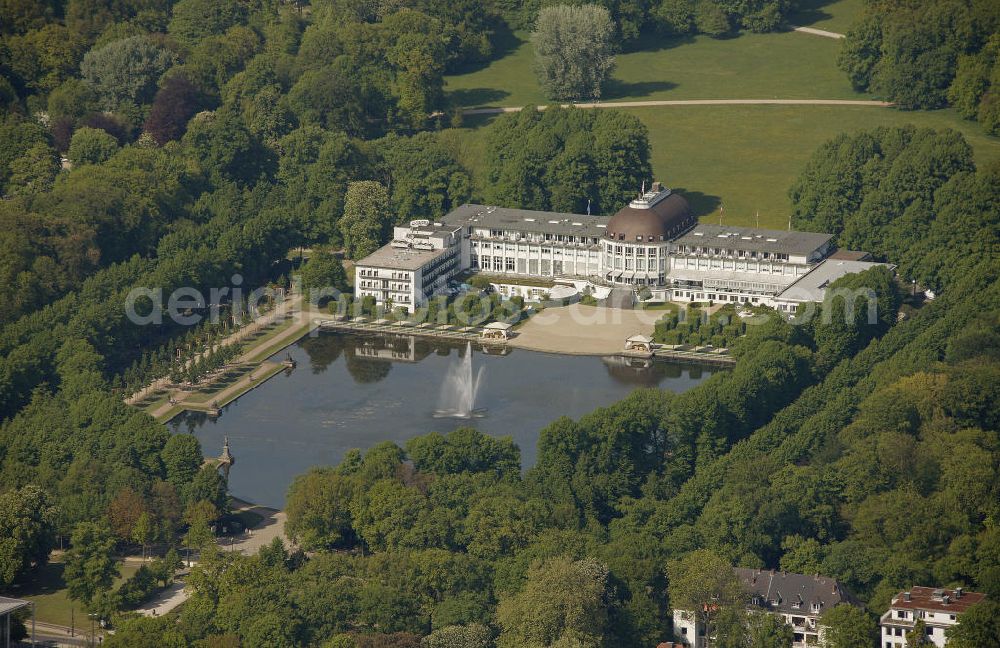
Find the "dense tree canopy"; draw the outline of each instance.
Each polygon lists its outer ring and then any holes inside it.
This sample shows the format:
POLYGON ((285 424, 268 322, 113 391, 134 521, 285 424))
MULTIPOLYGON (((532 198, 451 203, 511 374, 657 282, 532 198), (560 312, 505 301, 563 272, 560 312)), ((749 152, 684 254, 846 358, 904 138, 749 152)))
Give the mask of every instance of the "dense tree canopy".
POLYGON ((833 138, 816 152, 790 193, 793 205, 793 225, 801 229, 833 233, 842 247, 865 250, 899 265, 899 273, 936 289, 956 280, 968 263, 974 263, 982 252, 996 244, 996 225, 981 216, 996 209, 1000 177, 995 167, 975 171, 971 148, 957 132, 904 127, 872 130, 833 138), (969 250, 982 251, 970 255, 969 250))
POLYGON ((997 92, 994 87, 1000 79, 997 64, 997 34, 1000 29, 1000 12, 995 3, 968 0, 914 1, 894 2, 878 0, 867 4, 861 16, 848 33, 838 62, 856 89, 870 91, 895 103, 902 109, 922 109, 939 108, 951 102, 967 118, 980 118, 987 130, 995 134, 1000 126, 994 106, 997 92))
POLYGON ((488 155, 486 197, 488 203, 519 208, 585 213, 589 204, 591 213, 614 213, 645 183, 651 181, 648 134, 644 125, 635 117, 616 111, 589 111, 574 109, 551 109, 541 112, 529 108, 515 114, 502 116, 493 123, 487 138, 488 155))
MULTIPOLYGON (((668 639, 672 608, 721 595, 734 602, 713 619, 727 645, 783 646, 788 630, 738 610, 730 566, 782 568, 837 577, 869 608, 833 610, 826 620, 839 646, 861 645, 891 594, 914 583, 960 585, 999 597, 997 328, 1000 302, 995 255, 1000 171, 975 166, 969 146, 955 133, 904 128, 874 130, 834 139, 819 149, 791 191, 796 228, 833 232, 840 246, 865 249, 940 294, 932 303, 903 299, 889 271, 878 269, 835 283, 860 298, 831 297, 811 318, 769 318, 732 345, 737 365, 683 394, 647 389, 576 420, 559 418, 540 432, 536 464, 525 470, 514 442, 463 429, 348 453, 338 467, 318 468, 296 479, 288 495, 288 532, 308 555, 273 544, 252 557, 215 551, 212 524, 227 513, 226 485, 193 436, 175 434, 121 400, 224 332, 221 328, 140 327, 125 317, 126 295, 133 286, 226 286, 235 274, 253 288, 293 275, 292 247, 313 248, 302 270, 304 285, 344 284, 336 249, 358 258, 386 241, 394 222, 438 217, 465 201, 594 214, 614 212, 651 178, 648 133, 635 117, 611 110, 528 110, 498 118, 488 131, 481 189, 450 138, 428 129, 442 121, 444 72, 488 60, 504 24, 531 29, 546 2, 372 2, 315 0, 306 12, 292 2, 137 1, 0 2, 0 192, 0 585, 27 581, 60 537, 69 539, 65 576, 74 596, 102 614, 135 599, 152 577, 148 573, 113 592, 113 549, 184 542, 204 552, 187 583, 192 595, 175 618, 122 621, 109 645, 402 647, 587 646, 638 648, 668 639)), ((987 125, 1000 123, 993 5, 958 0, 940 3, 875 3, 847 41, 843 61, 854 82, 911 107, 949 103, 987 125)), ((667 0, 641 3, 605 2, 614 41, 626 46, 657 24, 678 33, 776 29, 795 3, 781 1, 667 0)), ((956 645, 988 645, 996 636, 991 603, 975 608, 954 633, 956 645)), ((379 379, 392 367, 339 347, 315 354, 314 371, 342 352, 359 380, 379 379)), ((244 304, 224 303, 234 316, 244 304)))

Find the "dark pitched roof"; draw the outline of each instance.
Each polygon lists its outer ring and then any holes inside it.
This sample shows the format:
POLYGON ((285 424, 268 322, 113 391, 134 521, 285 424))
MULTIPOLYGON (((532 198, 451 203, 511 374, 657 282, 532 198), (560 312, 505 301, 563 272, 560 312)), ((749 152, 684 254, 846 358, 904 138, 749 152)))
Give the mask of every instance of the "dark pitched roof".
POLYGON ((755 604, 773 611, 791 614, 818 614, 841 603, 850 602, 850 596, 836 580, 828 577, 798 574, 778 571, 740 568, 736 568, 735 572, 753 600, 755 604))

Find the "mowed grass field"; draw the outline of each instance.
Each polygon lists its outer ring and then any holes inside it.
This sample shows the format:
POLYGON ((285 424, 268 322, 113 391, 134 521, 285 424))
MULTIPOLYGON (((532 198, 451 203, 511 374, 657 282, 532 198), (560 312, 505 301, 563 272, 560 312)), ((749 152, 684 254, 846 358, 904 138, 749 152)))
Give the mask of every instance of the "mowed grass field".
MULTIPOLYGON (((852 99, 858 97, 835 62, 841 44, 838 40, 790 31, 764 34, 742 33, 731 38, 718 39, 705 36, 669 37, 650 33, 616 58, 616 67, 604 90, 603 100, 717 99, 722 98, 852 99)), ((539 87, 532 69, 533 49, 528 32, 499 35, 497 42, 498 57, 483 68, 446 77, 446 92, 454 104, 465 107, 488 106, 518 106, 549 103, 539 87)), ((819 0, 808 0, 792 19, 792 24, 845 32, 861 8, 863 0, 839 0, 830 4, 819 0)))
MULTIPOLYGON (((953 111, 907 112, 882 106, 669 106, 622 109, 640 118, 649 129, 655 178, 683 191, 704 221, 718 222, 721 205, 723 223, 752 226, 759 221, 761 227, 786 228, 790 211, 788 190, 818 146, 838 134, 880 126, 914 125, 959 130, 974 148, 979 165, 1000 160, 1000 139, 986 135, 977 123, 960 119, 953 111)), ((874 99, 854 91, 835 63, 842 41, 803 33, 785 32, 769 34, 744 34, 728 39, 714 39, 702 36, 682 39, 646 38, 637 51, 621 54, 604 97, 605 101, 676 99, 874 99)), ((517 33, 501 47, 505 54, 484 68, 447 78, 447 91, 459 106, 518 106, 549 103, 541 93, 531 68, 533 54, 527 34, 517 33)), ((462 163, 474 172, 477 187, 483 187, 482 168, 489 154, 485 145, 485 128, 495 116, 466 117, 464 127, 442 131, 441 136, 462 163)), ((845 33, 861 8, 864 0, 811 1, 790 22, 845 33)))
MULTIPOLYGON (((638 51, 619 54, 613 75, 605 86, 602 100, 753 99, 857 99, 857 95, 835 63, 840 44, 837 40, 795 32, 765 34, 745 34, 729 39, 715 39, 705 36, 679 38, 645 37, 638 51)), ((518 106, 550 103, 542 93, 532 69, 533 51, 528 34, 516 33, 517 46, 504 57, 479 70, 446 78, 446 93, 455 104, 465 107, 488 106, 518 106)))
MULTIPOLYGON (((649 128, 654 176, 685 194, 704 221, 718 223, 720 204, 724 224, 755 226, 758 212, 760 227, 786 229, 791 208, 787 192, 817 147, 840 132, 853 132, 879 126, 895 126, 911 123, 919 127, 952 128, 960 131, 974 148, 978 165, 1000 161, 1000 139, 986 135, 976 123, 960 119, 952 111, 904 112, 891 108, 840 106, 675 106, 622 109, 640 118, 649 128)), ((477 187, 482 187, 482 172, 486 158, 485 127, 494 117, 467 118, 468 127, 441 131, 441 136, 462 163, 474 172, 477 187)))

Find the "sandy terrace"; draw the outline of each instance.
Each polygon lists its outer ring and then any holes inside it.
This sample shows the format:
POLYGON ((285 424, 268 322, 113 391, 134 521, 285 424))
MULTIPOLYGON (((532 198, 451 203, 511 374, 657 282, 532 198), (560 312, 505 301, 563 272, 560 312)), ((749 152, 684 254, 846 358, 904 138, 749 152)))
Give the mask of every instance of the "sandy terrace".
POLYGON ((591 355, 606 355, 622 351, 626 340, 629 336, 640 334, 651 336, 656 321, 664 315, 663 311, 626 310, 574 304, 566 307, 548 308, 531 318, 517 329, 516 334, 508 344, 512 347, 555 353, 591 355))

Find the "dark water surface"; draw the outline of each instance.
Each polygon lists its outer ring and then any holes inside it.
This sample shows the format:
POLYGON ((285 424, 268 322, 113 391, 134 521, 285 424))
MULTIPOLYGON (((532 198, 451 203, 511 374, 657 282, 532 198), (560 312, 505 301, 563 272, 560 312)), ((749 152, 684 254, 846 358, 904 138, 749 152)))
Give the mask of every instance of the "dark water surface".
POLYGON ((444 432, 469 424, 493 436, 511 435, 520 448, 525 467, 534 464, 539 430, 563 414, 574 418, 617 401, 636 388, 656 386, 676 392, 686 391, 711 375, 711 369, 665 362, 548 354, 515 349, 504 355, 490 355, 476 348, 473 352, 473 372, 484 371, 474 407, 486 409, 484 417, 467 420, 435 418, 445 377, 467 352, 466 346, 409 337, 380 337, 326 333, 304 339, 274 357, 278 361, 288 354, 299 363, 295 369, 276 376, 224 408, 217 420, 192 411, 179 415, 168 424, 174 432, 191 432, 199 438, 206 456, 220 453, 224 436, 228 435, 236 462, 229 477, 232 494, 260 504, 281 507, 292 478, 315 465, 336 465, 350 448, 366 449, 384 440, 403 444, 407 439, 433 431, 444 432))

